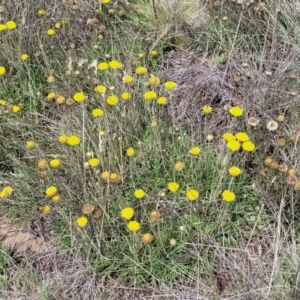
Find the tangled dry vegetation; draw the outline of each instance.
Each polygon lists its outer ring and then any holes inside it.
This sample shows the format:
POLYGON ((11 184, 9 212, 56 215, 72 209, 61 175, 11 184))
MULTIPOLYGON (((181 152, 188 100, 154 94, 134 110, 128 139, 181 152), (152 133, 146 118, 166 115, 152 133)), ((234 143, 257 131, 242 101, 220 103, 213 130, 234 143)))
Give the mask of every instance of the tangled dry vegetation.
POLYGON ((98 1, 3 1, 0 6, 0 110, 1 114, 0 141, 0 296, 5 299, 299 299, 299 203, 300 191, 299 142, 300 128, 299 73, 299 35, 297 1, 256 1, 248 0, 198 1, 194 0, 154 1, 139 0, 131 1, 102 0, 98 1))

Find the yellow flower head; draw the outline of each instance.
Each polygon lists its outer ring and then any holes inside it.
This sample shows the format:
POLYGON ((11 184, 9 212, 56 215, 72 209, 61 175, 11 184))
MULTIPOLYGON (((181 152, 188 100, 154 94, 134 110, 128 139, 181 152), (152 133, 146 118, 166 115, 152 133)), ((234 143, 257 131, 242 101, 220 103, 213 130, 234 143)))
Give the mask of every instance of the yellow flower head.
POLYGON ((104 4, 106 4, 110 3, 110 0, 102 0, 103 5, 104 4))
POLYGON ((242 146, 243 150, 249 152, 251 152, 255 150, 255 144, 250 141, 247 141, 243 143, 242 146))
POLYGON ((147 91, 144 95, 144 99, 147 100, 153 100, 157 98, 157 94, 153 91, 147 91))
POLYGON ((49 163, 52 168, 56 168, 60 167, 61 163, 59 159, 54 159, 49 162, 51 163, 49 163))
POLYGON ((3 106, 7 105, 6 104, 6 100, 2 99, 0 101, 0 105, 3 106))
POLYGON ((168 190, 174 193, 179 189, 179 184, 176 182, 172 182, 168 183, 168 187, 167 185, 168 190))
POLYGON ((129 147, 126 151, 126 155, 129 156, 133 156, 135 153, 135 151, 133 147, 129 147))
POLYGON ((57 95, 53 92, 51 92, 47 95, 47 99, 49 99, 50 100, 55 98, 56 96, 57 95))
POLYGON ((239 150, 241 145, 240 146, 240 142, 235 140, 232 140, 227 143, 227 148, 232 151, 234 152, 239 150))
POLYGON ((177 162, 174 166, 174 170, 177 171, 181 171, 184 167, 184 163, 182 162, 177 162))
POLYGON ((61 137, 60 135, 58 139, 60 143, 64 144, 68 142, 68 136, 64 135, 61 135, 61 137))
POLYGON ((95 88, 95 90, 96 92, 101 94, 105 93, 106 89, 106 87, 102 85, 97 85, 95 88))
POLYGON ((89 161, 89 166, 94 167, 98 166, 100 163, 100 159, 96 158, 91 158, 89 161))
POLYGON ((71 146, 75 146, 79 144, 80 144, 80 138, 78 136, 74 135, 70 136, 69 136, 67 140, 67 144, 71 146))
POLYGON ((51 210, 51 207, 48 205, 46 205, 41 208, 41 212, 44 214, 49 214, 51 210))
POLYGON ((231 176, 236 177, 240 175, 241 173, 241 169, 235 166, 233 166, 229 168, 228 171, 231 176))
POLYGON ((118 104, 118 100, 119 101, 117 96, 116 95, 112 95, 106 98, 106 103, 111 106, 114 106, 118 104))
POLYGON ((55 196, 58 192, 57 188, 55 186, 51 186, 47 188, 46 191, 46 195, 50 197, 51 197, 55 196))
POLYGON ((74 94, 73 97, 74 101, 78 102, 79 103, 85 100, 86 97, 83 92, 78 92, 74 94))
POLYGON ((50 28, 50 29, 47 30, 47 34, 50 36, 56 35, 55 34, 55 30, 50 28))
POLYGON ((277 117, 277 121, 282 122, 286 121, 285 120, 285 116, 281 114, 282 115, 278 115, 277 117))
POLYGON ((47 12, 43 9, 39 9, 38 12, 39 17, 40 16, 44 16, 46 13, 47 12))
POLYGON ((152 242, 153 240, 153 235, 150 233, 147 233, 143 234, 142 238, 142 242, 146 244, 148 244, 152 242))
POLYGON ((9 28, 11 30, 16 28, 17 26, 17 25, 14 21, 10 20, 11 21, 6 22, 6 24, 5 24, 8 30, 9 28))
POLYGON ((177 86, 177 84, 173 81, 167 81, 164 85, 167 90, 172 90, 176 88, 177 86))
POLYGON ((6 68, 4 66, 0 66, 0 75, 4 75, 6 72, 6 68))
POLYGON ((109 66, 108 63, 104 62, 100 62, 98 65, 98 69, 101 71, 108 69, 109 66))
POLYGON ((42 169, 46 169, 48 166, 48 161, 45 159, 40 159, 38 162, 38 168, 42 169))
POLYGON ((129 220, 133 217, 134 213, 134 209, 131 207, 125 207, 125 208, 121 210, 121 217, 127 220, 129 220))
POLYGON ((235 195, 234 193, 229 190, 224 190, 222 193, 222 197, 224 201, 229 202, 230 202, 234 201, 236 196, 235 195))
POLYGON ((0 193, 0 199, 5 200, 7 197, 8 199, 9 194, 8 193, 4 188, 0 193))
POLYGON ((123 82, 127 84, 131 83, 132 81, 133 83, 133 77, 128 75, 124 77, 123 78, 123 82))
POLYGON ((56 24, 55 22, 55 27, 56 29, 60 29, 61 27, 61 23, 57 22, 56 24))
POLYGON ((13 105, 12 108, 12 112, 14 113, 18 113, 20 110, 21 109, 20 106, 16 105, 13 105))
POLYGON ((116 60, 113 60, 109 62, 109 67, 113 69, 120 69, 122 68, 122 64, 116 60))
POLYGON ((144 190, 142 189, 138 189, 136 190, 135 190, 134 194, 137 199, 141 199, 144 198, 145 194, 144 190))
POLYGON ((124 100, 129 100, 131 98, 131 94, 128 92, 124 92, 121 94, 121 98, 124 100))
POLYGON ((150 53, 150 54, 152 57, 156 57, 158 54, 159 53, 155 50, 152 50, 150 53))
POLYGON ((159 219, 161 215, 159 211, 157 210, 152 210, 150 213, 150 219, 153 220, 158 220, 159 219))
POLYGON ((26 60, 29 58, 29 55, 25 53, 21 55, 21 60, 25 61, 26 60))
POLYGON ((76 221, 76 223, 79 227, 83 228, 84 227, 88 224, 88 218, 85 216, 80 216, 82 217, 78 217, 76 221))
POLYGON ((243 115, 243 110, 242 108, 238 106, 235 106, 231 108, 230 109, 229 111, 231 115, 235 117, 239 117, 243 115))
POLYGON ((96 108, 92 110, 92 116, 95 118, 102 117, 104 115, 104 111, 103 110, 99 108, 96 108))
POLYGON ((26 142, 26 146, 28 149, 32 149, 35 148, 35 145, 34 141, 31 140, 26 142))
POLYGON ((236 140, 235 136, 231 133, 227 132, 228 133, 223 134, 223 136, 222 136, 225 141, 229 142, 233 140, 236 140))
POLYGON ((157 103, 160 105, 166 105, 167 101, 167 98, 165 97, 160 97, 157 99, 157 103))
POLYGON ((59 194, 54 195, 52 198, 51 196, 51 200, 55 203, 59 203, 61 200, 61 195, 59 194))
POLYGON ((138 75, 142 75, 146 73, 147 73, 148 70, 146 70, 148 69, 142 66, 138 66, 135 71, 138 75))
POLYGON ((189 151, 190 154, 196 156, 200 154, 201 150, 199 147, 192 147, 189 151))
POLYGON ((237 140, 241 142, 245 142, 249 140, 249 136, 244 132, 238 132, 235 136, 237 140))
POLYGON ((206 105, 202 107, 202 112, 205 114, 210 114, 212 111, 212 107, 207 105, 206 105))
POLYGON ((0 32, 3 31, 4 31, 8 28, 7 27, 5 24, 1 23, 0 24, 0 32))
POLYGON ((154 86, 160 84, 160 79, 152 74, 150 74, 150 79, 149 77, 148 83, 149 85, 154 86))
POLYGON ((136 221, 130 221, 129 223, 128 221, 127 227, 129 230, 135 232, 139 230, 140 228, 140 223, 136 221))
POLYGON ((197 190, 193 189, 188 189, 186 193, 186 196, 188 200, 193 201, 197 200, 199 197, 199 192, 197 190))

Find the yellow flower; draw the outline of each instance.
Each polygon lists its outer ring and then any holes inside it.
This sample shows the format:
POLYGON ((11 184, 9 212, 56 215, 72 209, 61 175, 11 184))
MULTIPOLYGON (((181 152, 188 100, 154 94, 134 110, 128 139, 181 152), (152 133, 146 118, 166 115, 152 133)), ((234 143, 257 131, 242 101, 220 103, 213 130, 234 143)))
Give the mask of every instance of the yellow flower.
POLYGON ((100 71, 108 69, 109 66, 108 63, 104 62, 102 62, 98 64, 98 68, 100 71))
POLYGON ((35 148, 35 145, 34 141, 31 140, 26 142, 26 146, 28 149, 32 149, 35 148))
POLYGON ((58 97, 57 95, 56 102, 59 104, 61 104, 65 102, 65 97, 64 97, 60 95, 58 97))
POLYGON ((5 106, 6 104, 6 100, 1 99, 0 101, 0 105, 5 106))
POLYGON ((168 90, 174 90, 172 89, 176 88, 177 84, 173 81, 167 81, 164 86, 166 86, 164 87, 168 90))
POLYGON ((68 136, 64 135, 59 136, 59 139, 58 139, 60 143, 64 144, 68 142, 68 136))
POLYGON ((243 142, 242 147, 244 151, 251 152, 255 150, 255 146, 254 143, 253 143, 250 141, 245 141, 247 142, 243 142))
POLYGON ((186 193, 186 196, 188 200, 193 201, 197 200, 199 196, 199 192, 197 190, 193 189, 188 189, 186 193))
POLYGON ((199 147, 192 147, 189 151, 190 154, 195 156, 200 154, 201 150, 199 147))
POLYGON ((118 183, 120 180, 120 175, 116 173, 111 173, 109 177, 109 181, 113 183, 118 183))
POLYGON ((143 234, 142 238, 142 242, 146 244, 148 244, 152 242, 153 240, 153 235, 150 233, 147 233, 143 234))
POLYGON ((176 182, 172 182, 168 183, 168 187, 167 185, 168 190, 174 193, 179 189, 179 184, 176 182))
POLYGON ((174 170, 177 171, 181 171, 184 167, 184 163, 182 162, 177 162, 174 167, 174 170))
POLYGON ((0 199, 5 200, 7 198, 8 198, 9 195, 7 191, 3 189, 0 193, 0 199))
POLYGON ((51 196, 51 200, 55 203, 59 203, 61 200, 61 195, 59 194, 54 195, 52 198, 51 196))
POLYGON ((105 93, 106 89, 106 87, 102 85, 98 85, 95 87, 95 91, 101 94, 105 93))
POLYGON ((118 104, 118 97, 114 95, 112 95, 106 98, 106 103, 111 106, 114 106, 118 104))
POLYGON ((47 95, 47 99, 49 99, 50 100, 55 98, 56 96, 57 95, 53 92, 51 92, 47 95))
POLYGON ((147 91, 144 95, 144 99, 147 100, 152 100, 156 99, 157 95, 154 91, 147 91))
POLYGON ((149 77, 148 83, 149 85, 154 86, 160 84, 160 79, 152 74, 150 74, 150 79, 149 77))
POLYGON ((133 79, 132 76, 126 75, 128 76, 124 76, 123 78, 123 82, 127 84, 131 83, 132 81, 133 83, 133 79))
POLYGON ((149 213, 151 214, 149 215, 151 220, 158 220, 159 219, 161 215, 159 211, 157 210, 153 210, 149 213))
POLYGON ((46 191, 46 195, 50 197, 51 197, 55 196, 58 192, 57 188, 55 186, 51 186, 47 188, 46 191))
POLYGON ((0 32, 3 31, 4 31, 8 28, 7 27, 5 24, 1 23, 0 24, 0 32))
POLYGON ((26 60, 29 58, 29 55, 25 53, 21 55, 21 60, 25 61, 26 60))
POLYGON ((167 98, 165 97, 160 97, 157 99, 157 103, 160 105, 165 105, 167 102, 167 98))
POLYGON ((80 144, 80 138, 78 136, 74 135, 70 136, 69 136, 67 140, 67 144, 71 146, 75 146, 79 144, 80 144))
POLYGON ((155 50, 152 50, 150 53, 150 54, 152 57, 156 57, 158 54, 159 53, 155 50))
POLYGON ((227 132, 228 133, 223 134, 223 136, 222 136, 225 141, 229 142, 233 140, 236 140, 235 136, 231 133, 227 132))
POLYGON ((38 12, 39 17, 40 16, 44 16, 46 13, 47 12, 43 9, 39 9, 38 12))
POLYGON ((38 168, 42 169, 46 169, 48 166, 48 161, 45 159, 40 159, 38 162, 38 168))
POLYGON ((235 117, 239 117, 242 116, 243 112, 243 109, 242 108, 238 106, 235 106, 231 108, 230 109, 229 111, 231 115, 235 117))
POLYGON ((113 60, 109 62, 109 67, 113 69, 120 69, 122 68, 122 64, 116 60, 113 60))
POLYGON ((245 142, 249 140, 249 136, 244 132, 238 132, 235 136, 237 140, 241 142, 245 142))
POLYGON ((49 162, 51 163, 49 163, 52 168, 56 168, 60 167, 61 163, 59 159, 54 159, 49 162))
POLYGON ((92 115, 95 119, 96 118, 100 117, 104 115, 104 111, 103 110, 99 108, 96 108, 92 110, 92 115))
POLYGON ((11 194, 13 190, 11 186, 6 186, 2 189, 4 190, 10 195, 11 194))
POLYGON ((59 23, 55 23, 55 27, 56 29, 60 29, 61 25, 61 23, 57 22, 59 23))
POLYGON ((91 167, 95 167, 99 165, 100 163, 100 159, 96 158, 93 158, 89 160, 89 164, 91 167))
POLYGON ((145 195, 145 194, 144 190, 140 189, 136 189, 138 190, 135 190, 134 194, 137 199, 142 199, 145 195))
POLYGON ((48 35, 51 36, 55 35, 55 30, 53 29, 48 29, 47 32, 48 35))
POLYGON ((136 221, 130 221, 129 223, 128 221, 127 227, 129 230, 135 232, 139 230, 140 228, 140 223, 136 221))
POLYGON ((125 208, 121 210, 121 217, 127 220, 129 220, 133 217, 134 213, 134 209, 131 207, 125 207, 125 208))
POLYGON ((51 210, 51 207, 48 205, 46 205, 41 208, 41 212, 44 214, 49 214, 51 210))
POLYGON ((7 29, 11 29, 9 30, 14 29, 18 26, 17 25, 14 21, 10 20, 11 21, 6 22, 6 25, 7 29))
POLYGON ((6 68, 4 66, 0 66, 0 75, 4 75, 6 72, 6 68))
POLYGON ((232 151, 234 152, 239 150, 241 145, 240 146, 240 142, 235 140, 232 140, 227 143, 227 148, 232 151))
POLYGON ((210 114, 212 111, 212 107, 207 105, 206 105, 202 107, 202 112, 205 114, 210 114))
POLYGON ((227 202, 231 202, 235 200, 235 194, 229 190, 225 190, 222 192, 222 196, 223 200, 227 202))
POLYGON ((277 121, 282 122, 284 122, 285 118, 285 116, 281 114, 282 115, 278 115, 277 117, 277 121))
POLYGON ((74 101, 78 102, 79 103, 85 100, 86 97, 83 92, 78 92, 74 94, 73 97, 74 101))
POLYGON ((101 178, 105 181, 108 181, 110 176, 110 172, 109 171, 105 171, 101 174, 101 178))
POLYGON ((241 169, 235 166, 233 166, 229 168, 228 171, 231 176, 236 177, 240 175, 241 173, 241 169))
POLYGON ((128 92, 124 92, 121 94, 121 98, 124 100, 129 100, 131 98, 131 94, 128 92))
POLYGON ((78 217, 76 221, 77 225, 82 228, 86 226, 88 223, 88 218, 85 216, 80 216, 82 217, 78 217))
POLYGON ((146 73, 147 73, 148 70, 146 70, 148 69, 142 66, 138 66, 135 71, 137 74, 142 75, 146 73))
POLYGON ((103 5, 104 4, 106 4, 110 3, 110 0, 102 0, 103 5))
POLYGON ((133 156, 135 152, 135 151, 133 147, 129 147, 126 151, 126 155, 129 156, 133 156))
POLYGON ((17 105, 13 105, 12 108, 12 112, 14 113, 18 113, 19 112, 21 108, 17 105))

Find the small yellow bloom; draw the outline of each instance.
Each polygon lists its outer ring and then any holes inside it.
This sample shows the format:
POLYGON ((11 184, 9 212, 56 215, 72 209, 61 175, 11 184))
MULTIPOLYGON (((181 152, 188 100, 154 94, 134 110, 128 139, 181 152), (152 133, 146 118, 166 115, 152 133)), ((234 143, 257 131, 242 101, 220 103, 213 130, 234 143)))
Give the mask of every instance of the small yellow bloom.
POLYGON ((21 55, 21 60, 25 61, 26 60, 29 58, 29 55, 25 53, 21 55))
POLYGON ((128 75, 124 77, 123 78, 123 82, 127 84, 131 83, 132 81, 133 83, 133 77, 128 75))
POLYGON ((142 242, 146 244, 148 244, 152 242, 153 240, 153 235, 150 233, 147 233, 143 234, 142 238, 142 242))
POLYGON ((106 4, 110 3, 110 0, 102 0, 103 5, 104 4, 106 4))
POLYGON ((55 186, 51 186, 47 188, 46 191, 46 195, 50 197, 51 197, 55 196, 58 192, 57 188, 55 186))
POLYGON ((231 133, 227 132, 228 133, 223 134, 223 136, 222 136, 225 141, 229 142, 233 140, 236 140, 235 136, 231 133))
POLYGON ((3 189, 0 193, 0 199, 4 200, 8 198, 9 194, 6 190, 3 189))
POLYGON ((116 60, 113 60, 109 62, 109 67, 113 69, 120 69, 122 68, 122 64, 116 60))
POLYGON ((152 123, 151 121, 151 127, 156 127, 157 126, 157 122, 153 121, 152 123))
POLYGON ((60 167, 61 163, 59 159, 54 159, 49 162, 51 163, 49 163, 52 168, 56 168, 60 167))
POLYGON ((68 136, 64 135, 59 136, 59 139, 58 139, 60 143, 64 144, 68 142, 68 136))
POLYGON ((285 118, 285 116, 281 114, 282 115, 278 115, 277 117, 277 121, 282 122, 284 122, 285 118))
POLYGON ((200 154, 201 150, 199 147, 192 147, 189 151, 190 154, 196 156, 200 154))
POLYGON ((46 205, 41 208, 41 212, 44 214, 49 214, 51 210, 51 207, 48 205, 46 205))
POLYGON ((227 148, 232 151, 234 152, 239 150, 241 145, 240 146, 240 142, 235 140, 232 140, 227 143, 227 148))
POLYGON ((149 215, 151 220, 158 220, 159 219, 161 215, 159 211, 157 210, 153 210, 149 213, 151 214, 149 215))
POLYGON ((223 200, 227 202, 231 202, 235 200, 235 196, 236 197, 234 193, 229 190, 224 190, 222 194, 222 196, 223 200))
POLYGON ((93 158, 89 160, 89 164, 91 167, 95 167, 99 165, 100 163, 100 159, 96 158, 93 158))
POLYGON ((121 98, 124 100, 129 100, 131 98, 131 94, 128 92, 124 92, 121 94, 121 98))
POLYGON ((147 73, 148 70, 146 70, 148 69, 142 66, 138 66, 135 71, 138 75, 142 75, 146 73, 147 73))
POLYGON ((140 228, 140 223, 136 221, 130 221, 129 223, 128 221, 127 227, 129 230, 135 232, 139 230, 140 228))
POLYGON ((40 159, 38 162, 38 168, 42 169, 46 169, 48 166, 48 161, 45 159, 40 159))
POLYGON ((101 178, 105 181, 108 181, 110 176, 110 172, 109 171, 105 171, 101 174, 101 178))
POLYGON ((6 68, 4 66, 0 66, 0 75, 4 75, 6 72, 6 68))
POLYGON ((105 93, 106 89, 106 87, 102 85, 97 85, 95 88, 95 90, 96 92, 101 94, 105 93))
POLYGON ((150 74, 150 79, 149 77, 148 83, 149 85, 154 86, 160 84, 160 79, 152 74, 150 74))
POLYGON ((7 105, 6 104, 6 100, 1 99, 0 101, 0 105, 3 106, 7 105))
POLYGON ((76 223, 79 227, 83 228, 84 227, 88 224, 88 218, 85 216, 80 216, 82 217, 78 217, 76 221, 76 223))
POLYGON ((157 103, 160 105, 166 105, 167 101, 167 98, 165 97, 160 97, 157 99, 157 103))
POLYGON ((229 168, 228 171, 231 176, 236 177, 240 175, 241 173, 241 169, 235 166, 233 166, 229 168))
POLYGON ((238 106, 235 106, 231 108, 230 109, 229 111, 231 115, 235 117, 239 117, 243 115, 243 110, 242 108, 238 106))
POLYGON ((57 22, 56 24, 55 22, 55 27, 56 29, 60 29, 61 25, 61 23, 57 22))
POLYGON ((55 203, 59 203, 61 200, 61 195, 59 194, 54 195, 52 198, 51 196, 51 200, 55 203))
POLYGON ((177 162, 174 167, 174 170, 177 171, 181 171, 184 167, 184 163, 182 162, 177 162))
POLYGON ((38 12, 39 17, 40 16, 44 16, 46 13, 47 12, 43 9, 39 9, 38 12))
POLYGON ((197 190, 193 189, 188 189, 186 193, 186 196, 188 200, 193 201, 197 200, 199 197, 199 192, 197 190))
POLYGON ((34 141, 31 140, 26 142, 26 146, 28 149, 32 149, 35 148, 35 145, 34 141))
POLYGON ((99 108, 96 108, 92 110, 92 116, 95 118, 102 117, 104 115, 104 111, 103 110, 99 108))
POLYGON ((147 91, 144 95, 144 99, 147 100, 152 100, 156 99, 157 95, 154 91, 147 91))
POLYGON ((172 182, 168 183, 168 187, 167 185, 168 190, 174 193, 177 192, 178 188, 179 190, 179 184, 176 182, 172 182))
POLYGON ((85 100, 86 97, 84 93, 82 92, 78 92, 74 94, 73 97, 74 101, 78 102, 79 103, 85 100))
POLYGON ((101 71, 108 69, 109 66, 108 63, 104 62, 102 62, 98 64, 98 69, 101 71))
POLYGON ((210 114, 212 111, 212 107, 207 105, 206 105, 202 107, 202 112, 205 114, 210 114))
POLYGON ((48 35, 51 36, 55 35, 55 30, 53 29, 48 29, 47 32, 48 35))
POLYGON ((12 108, 12 112, 14 113, 18 113, 19 112, 21 108, 17 105, 13 105, 12 108))
POLYGON ((111 106, 114 106, 118 104, 118 97, 114 95, 112 95, 106 98, 106 103, 111 106))
POLYGON ((121 210, 121 217, 127 220, 129 220, 133 217, 134 213, 134 209, 131 207, 125 207, 125 208, 121 210))
POLYGON ((53 92, 51 92, 47 95, 47 99, 49 99, 50 100, 55 98, 56 96, 57 95, 53 92))
POLYGON ((7 27, 5 24, 1 23, 0 24, 0 32, 3 31, 4 31, 8 28, 7 27))
POLYGON ((9 20, 11 21, 6 22, 6 25, 7 29, 12 30, 10 29, 15 29, 17 26, 17 24, 13 21, 9 20))
POLYGON ((120 175, 116 173, 111 173, 109 177, 109 181, 113 183, 118 183, 120 180, 120 175))
POLYGON ((141 199, 144 198, 145 194, 144 190, 142 189, 138 189, 136 190, 135 190, 134 194, 137 199, 141 199))
POLYGON ((150 53, 150 54, 152 57, 156 57, 158 54, 159 53, 155 50, 152 50, 150 53))
POLYGON ((126 151, 126 155, 129 156, 133 156, 135 153, 135 151, 133 147, 129 147, 126 151))
POLYGON ((177 84, 173 81, 167 81, 164 86, 166 86, 164 87, 168 90, 172 90, 176 88, 177 86, 177 84))
POLYGON ((255 150, 255 144, 250 141, 245 141, 247 142, 243 142, 242 147, 244 151, 251 152, 255 150))
POLYGON ((241 142, 245 142, 249 140, 249 136, 244 132, 238 132, 235 136, 237 140, 241 142))
POLYGON ((80 144, 80 138, 78 136, 74 135, 70 136, 69 136, 67 140, 67 144, 71 146, 75 146, 79 144, 80 144))

